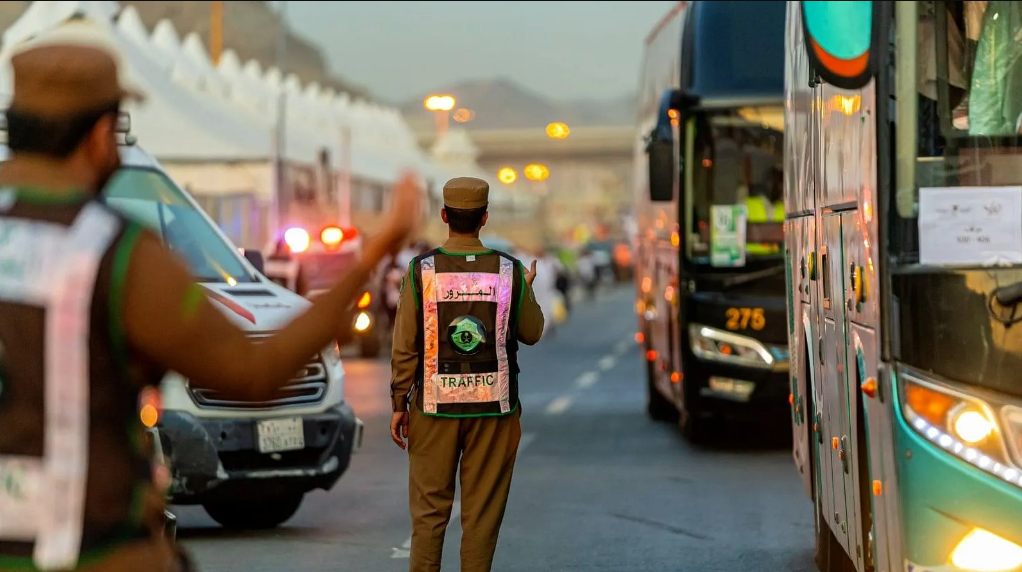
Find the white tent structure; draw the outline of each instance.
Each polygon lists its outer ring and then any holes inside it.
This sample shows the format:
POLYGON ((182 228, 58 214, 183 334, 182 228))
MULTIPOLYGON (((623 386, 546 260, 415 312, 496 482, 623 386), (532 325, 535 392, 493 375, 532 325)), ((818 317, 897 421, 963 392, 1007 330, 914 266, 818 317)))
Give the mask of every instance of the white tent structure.
MULTIPOLYGON (((297 77, 273 68, 263 70, 257 61, 242 62, 232 50, 224 52, 217 67, 213 65, 199 36, 193 33, 181 38, 171 22, 163 20, 148 33, 135 8, 110 1, 35 1, 3 35, 0 51, 0 95, 10 93, 9 52, 19 43, 77 17, 101 27, 123 54, 126 75, 148 95, 146 103, 130 108, 133 132, 140 144, 160 160, 175 179, 202 194, 226 194, 245 190, 264 207, 276 199, 274 159, 276 151, 277 116, 283 92, 285 136, 279 149, 290 174, 294 168, 303 182, 313 178, 337 189, 340 180, 350 180, 349 192, 384 193, 404 169, 414 169, 426 178, 441 183, 444 173, 417 147, 413 134, 396 111, 359 101, 312 84, 303 87, 297 77), (340 171, 350 174, 350 178, 334 177, 340 171)), ((338 215, 344 217, 351 213, 341 206, 338 215)))

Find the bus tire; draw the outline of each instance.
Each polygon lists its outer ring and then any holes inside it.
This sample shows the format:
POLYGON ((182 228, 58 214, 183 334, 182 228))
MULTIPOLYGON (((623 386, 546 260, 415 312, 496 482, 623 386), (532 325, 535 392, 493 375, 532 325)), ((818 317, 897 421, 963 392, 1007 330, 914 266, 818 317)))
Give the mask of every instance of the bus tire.
POLYGON ((655 376, 654 363, 647 361, 647 414, 653 421, 662 422, 676 422, 678 417, 678 411, 674 403, 663 396, 658 390, 655 385, 655 376))

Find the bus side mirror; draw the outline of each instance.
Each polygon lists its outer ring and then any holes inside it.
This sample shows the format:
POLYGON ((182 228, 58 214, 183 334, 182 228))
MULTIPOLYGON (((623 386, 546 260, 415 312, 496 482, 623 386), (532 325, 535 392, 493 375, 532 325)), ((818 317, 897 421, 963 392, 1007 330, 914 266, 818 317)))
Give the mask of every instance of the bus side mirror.
POLYGON ((836 87, 849 90, 861 89, 873 78, 877 65, 877 47, 880 42, 878 21, 884 3, 864 1, 849 2, 827 1, 799 1, 803 31, 810 69, 815 71, 810 80, 815 85, 817 77, 836 87))
POLYGON ((245 249, 242 254, 248 262, 261 274, 264 274, 265 270, 265 261, 262 252, 250 249, 245 249))
POLYGON ((674 199, 674 170, 675 166, 673 141, 660 139, 651 134, 651 138, 646 147, 648 158, 648 180, 650 200, 656 202, 666 202, 674 199))

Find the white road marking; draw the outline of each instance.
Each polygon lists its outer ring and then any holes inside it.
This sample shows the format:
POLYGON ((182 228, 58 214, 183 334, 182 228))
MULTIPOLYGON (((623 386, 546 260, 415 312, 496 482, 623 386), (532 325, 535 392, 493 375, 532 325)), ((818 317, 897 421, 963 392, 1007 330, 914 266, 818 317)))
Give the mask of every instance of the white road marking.
POLYGON ((580 388, 584 389, 589 387, 593 385, 598 381, 599 375, 598 373, 590 371, 582 374, 575 381, 575 385, 580 388))
POLYGON ((564 412, 572 405, 572 397, 568 395, 564 395, 557 398, 550 402, 546 409, 546 414, 551 415, 556 415, 564 412))
MULTIPOLYGON (((410 535, 399 547, 392 547, 391 559, 409 559, 412 540, 410 535)), ((526 447, 534 441, 536 437, 536 433, 523 433, 518 448, 518 454, 520 455, 526 447)), ((459 498, 453 502, 450 522, 454 522, 460 519, 461 502, 459 498)))
POLYGON ((630 339, 626 339, 619 342, 615 347, 614 353, 619 356, 623 355, 627 353, 636 346, 635 341, 630 339))
POLYGON ((607 355, 600 359, 598 363, 598 367, 603 371, 608 371, 613 368, 616 363, 616 357, 612 355, 607 355))

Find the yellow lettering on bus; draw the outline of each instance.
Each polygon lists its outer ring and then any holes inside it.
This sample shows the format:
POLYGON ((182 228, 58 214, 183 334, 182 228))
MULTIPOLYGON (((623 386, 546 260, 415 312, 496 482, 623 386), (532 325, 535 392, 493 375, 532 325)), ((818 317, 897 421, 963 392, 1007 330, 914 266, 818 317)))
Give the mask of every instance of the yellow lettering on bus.
POLYGON ((751 329, 756 330, 761 330, 767 325, 763 308, 750 308, 746 307, 738 308, 729 308, 725 311, 726 323, 725 328, 732 331, 751 329))

